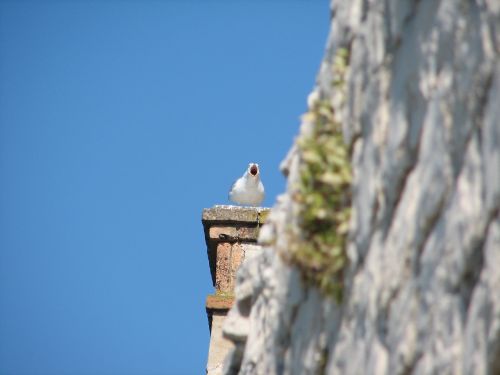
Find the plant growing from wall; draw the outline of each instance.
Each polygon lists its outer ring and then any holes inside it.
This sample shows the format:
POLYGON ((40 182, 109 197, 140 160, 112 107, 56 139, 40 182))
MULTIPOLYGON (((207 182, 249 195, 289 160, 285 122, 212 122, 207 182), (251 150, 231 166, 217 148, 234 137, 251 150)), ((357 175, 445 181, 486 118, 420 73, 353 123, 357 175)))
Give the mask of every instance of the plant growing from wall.
MULTIPOLYGON (((310 123, 310 128, 298 138, 297 143, 300 153, 299 179, 292 196, 298 207, 298 228, 294 231, 288 256, 290 261, 298 266, 305 280, 314 284, 325 294, 333 296, 339 303, 342 299, 343 287, 343 272, 347 262, 346 245, 351 209, 351 182, 352 178, 349 151, 343 140, 340 122, 335 119, 334 109, 328 100, 317 100, 305 115, 303 120, 310 123)), ((336 55, 332 65, 334 90, 344 90, 344 79, 348 58, 347 50, 341 48, 336 55)))

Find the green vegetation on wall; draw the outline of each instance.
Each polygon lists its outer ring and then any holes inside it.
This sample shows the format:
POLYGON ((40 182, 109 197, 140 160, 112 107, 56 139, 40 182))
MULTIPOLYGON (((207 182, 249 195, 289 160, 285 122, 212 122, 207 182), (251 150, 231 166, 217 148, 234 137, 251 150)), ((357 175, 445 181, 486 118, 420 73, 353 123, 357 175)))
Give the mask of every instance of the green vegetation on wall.
MULTIPOLYGON (((351 182, 352 178, 349 152, 342 135, 341 125, 335 118, 334 109, 329 100, 316 100, 303 120, 311 123, 311 131, 303 132, 297 141, 301 158, 299 170, 300 178, 292 196, 298 207, 299 226, 298 233, 293 233, 289 255, 290 261, 298 266, 307 282, 314 283, 324 294, 333 296, 339 303, 342 299, 343 289, 343 272, 347 263, 346 246, 351 210, 351 182)), ((344 79, 348 58, 347 50, 341 48, 336 55, 332 65, 333 73, 332 90, 344 90, 344 79)))

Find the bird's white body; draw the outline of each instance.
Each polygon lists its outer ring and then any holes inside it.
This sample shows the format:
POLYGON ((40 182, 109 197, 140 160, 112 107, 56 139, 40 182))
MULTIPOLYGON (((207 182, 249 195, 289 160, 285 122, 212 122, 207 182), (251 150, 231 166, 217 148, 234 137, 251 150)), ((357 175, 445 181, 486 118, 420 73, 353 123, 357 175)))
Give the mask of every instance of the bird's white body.
POLYGON ((258 206, 261 204, 264 198, 264 187, 260 179, 260 176, 258 164, 251 163, 241 178, 238 179, 233 185, 229 193, 229 199, 233 202, 241 205, 258 206))

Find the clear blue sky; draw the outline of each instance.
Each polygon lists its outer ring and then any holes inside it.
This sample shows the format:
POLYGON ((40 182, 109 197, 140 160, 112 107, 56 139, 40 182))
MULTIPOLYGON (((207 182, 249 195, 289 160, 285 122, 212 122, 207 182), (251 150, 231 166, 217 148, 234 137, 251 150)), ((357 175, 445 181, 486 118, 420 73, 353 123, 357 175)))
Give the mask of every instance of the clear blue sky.
POLYGON ((203 207, 227 203, 227 192, 234 179, 241 175, 251 160, 260 163, 267 194, 265 205, 272 205, 276 196, 284 190, 285 180, 277 169, 298 130, 298 117, 306 109, 306 97, 314 83, 328 33, 329 9, 328 0, 239 1, 0 1, 0 375, 120 374, 203 374, 207 356, 209 334, 204 305, 206 294, 213 293, 200 218, 203 207))

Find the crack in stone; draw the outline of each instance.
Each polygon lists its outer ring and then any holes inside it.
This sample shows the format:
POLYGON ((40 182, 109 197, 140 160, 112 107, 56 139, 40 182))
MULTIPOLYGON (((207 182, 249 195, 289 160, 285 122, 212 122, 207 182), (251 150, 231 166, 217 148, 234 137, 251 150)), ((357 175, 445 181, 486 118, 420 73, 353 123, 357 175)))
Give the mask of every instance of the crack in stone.
MULTIPOLYGON (((480 279, 484 264, 484 246, 486 241, 489 228, 493 220, 497 219, 499 208, 497 207, 489 216, 485 226, 480 236, 476 237, 471 245, 472 250, 469 257, 465 261, 466 266, 461 277, 462 281, 459 285, 458 291, 462 297, 465 311, 468 311, 473 293, 480 279)), ((464 319, 465 321, 466 314, 464 314, 464 319)))
POLYGON ((423 251, 431 234, 439 220, 443 212, 443 209, 448 198, 447 192, 445 192, 441 198, 432 214, 427 218, 426 223, 427 225, 422 229, 421 233, 423 233, 422 238, 416 245, 416 250, 412 264, 413 266, 413 272, 415 276, 420 275, 420 259, 423 251))

